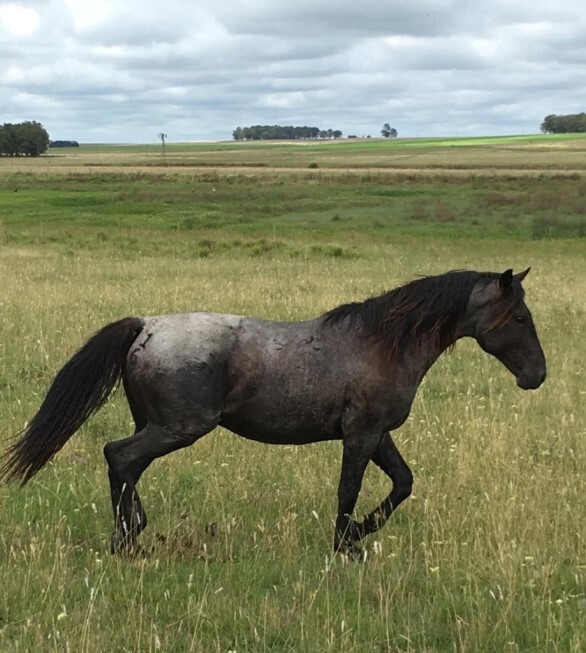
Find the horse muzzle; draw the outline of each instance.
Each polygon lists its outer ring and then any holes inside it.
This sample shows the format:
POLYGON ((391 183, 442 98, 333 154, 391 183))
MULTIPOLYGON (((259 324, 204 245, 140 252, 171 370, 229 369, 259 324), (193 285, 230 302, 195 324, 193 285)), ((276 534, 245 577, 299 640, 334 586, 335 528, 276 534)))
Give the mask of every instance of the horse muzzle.
POLYGON ((533 390, 539 388, 543 384, 545 380, 547 375, 545 369, 536 373, 528 374, 524 373, 517 376, 517 386, 525 390, 533 390))

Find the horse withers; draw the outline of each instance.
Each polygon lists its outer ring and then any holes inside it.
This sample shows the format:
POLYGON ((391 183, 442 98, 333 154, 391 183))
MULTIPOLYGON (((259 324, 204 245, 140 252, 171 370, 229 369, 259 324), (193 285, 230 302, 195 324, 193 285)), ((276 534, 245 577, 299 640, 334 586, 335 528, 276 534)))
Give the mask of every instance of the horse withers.
POLYGON ((148 317, 128 317, 103 327, 66 363, 54 380, 37 414, 5 455, 2 476, 25 484, 53 457, 88 418, 103 405, 121 378, 135 424, 135 435, 105 445, 115 526, 111 541, 112 552, 135 549, 137 537, 148 521, 135 486, 152 460, 192 444, 219 425, 249 439, 272 444, 300 444, 341 439, 343 451, 334 537, 334 550, 360 556, 359 540, 382 527, 394 510, 411 494, 412 474, 389 434, 405 422, 422 378, 440 355, 463 337, 470 337, 509 369, 522 389, 536 389, 545 381, 546 363, 521 283, 529 270, 515 275, 509 270, 501 274, 460 271, 422 278, 365 301, 342 305, 312 320, 297 322, 270 322, 248 317, 204 312, 148 317), (359 523, 352 516, 368 461, 374 461, 392 480, 391 493, 359 523))

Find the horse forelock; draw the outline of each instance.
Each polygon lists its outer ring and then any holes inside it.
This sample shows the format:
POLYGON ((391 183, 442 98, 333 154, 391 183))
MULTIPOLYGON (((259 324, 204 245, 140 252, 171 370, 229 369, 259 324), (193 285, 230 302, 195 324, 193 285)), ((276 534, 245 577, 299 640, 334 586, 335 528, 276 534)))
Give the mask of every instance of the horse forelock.
MULTIPOLYGON (((499 275, 495 273, 481 273, 473 271, 459 270, 435 276, 427 276, 411 281, 405 285, 364 301, 340 305, 324 315, 324 324, 329 325, 337 324, 360 328, 362 332, 383 348, 388 355, 429 345, 445 349, 454 345, 458 336, 459 327, 466 311, 472 288, 483 279, 488 283, 498 279, 499 275)), ((513 287, 509 297, 503 297, 494 320, 509 319, 514 306, 522 297, 522 286, 517 282, 513 287)))

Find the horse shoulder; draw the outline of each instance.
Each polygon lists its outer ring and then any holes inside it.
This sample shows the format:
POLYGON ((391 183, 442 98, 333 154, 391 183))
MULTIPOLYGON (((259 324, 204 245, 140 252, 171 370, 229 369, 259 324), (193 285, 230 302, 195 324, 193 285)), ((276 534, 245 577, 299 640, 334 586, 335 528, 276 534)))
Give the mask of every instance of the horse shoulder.
POLYGON ((356 366, 356 375, 348 382, 342 414, 342 430, 346 432, 356 431, 363 432, 369 431, 378 433, 395 430, 401 426, 409 416, 419 383, 400 366, 382 360, 370 361, 364 359, 361 364, 356 366))

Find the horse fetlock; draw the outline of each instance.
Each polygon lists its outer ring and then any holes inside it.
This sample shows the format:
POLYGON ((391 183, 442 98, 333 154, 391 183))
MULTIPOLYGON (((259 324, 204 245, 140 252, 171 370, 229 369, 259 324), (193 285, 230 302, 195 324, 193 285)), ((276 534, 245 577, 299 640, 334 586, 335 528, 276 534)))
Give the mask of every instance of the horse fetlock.
POLYGON ((342 520, 339 519, 336 525, 334 540, 334 550, 337 551, 342 549, 352 543, 358 542, 361 538, 360 525, 353 519, 346 517, 342 520))
POLYGON ((110 551, 112 555, 118 554, 133 555, 140 554, 143 550, 136 542, 136 537, 134 534, 126 533, 121 533, 118 529, 112 533, 110 541, 110 551))
POLYGON ((146 515, 144 513, 133 512, 130 521, 121 516, 116 519, 116 530, 112 533, 110 543, 110 550, 112 554, 121 553, 129 555, 135 555, 144 551, 136 541, 137 537, 146 526, 146 515))
POLYGON ((367 515, 364 519, 358 526, 358 530, 361 538, 362 538, 377 531, 385 525, 386 521, 385 515, 379 510, 375 510, 367 515))

